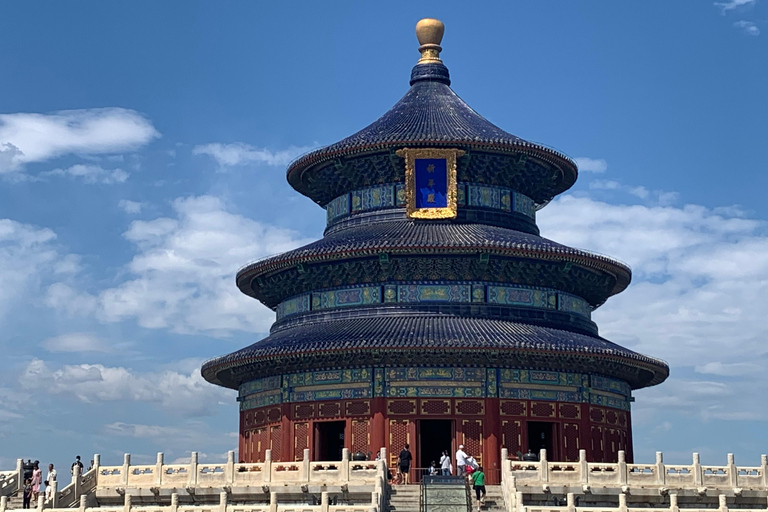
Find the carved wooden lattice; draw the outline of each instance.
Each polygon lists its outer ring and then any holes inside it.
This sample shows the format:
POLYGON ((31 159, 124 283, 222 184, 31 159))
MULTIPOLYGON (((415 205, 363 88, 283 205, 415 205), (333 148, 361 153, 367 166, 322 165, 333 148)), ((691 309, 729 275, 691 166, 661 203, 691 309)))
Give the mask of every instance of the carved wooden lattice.
POLYGON ((606 428, 604 431, 604 458, 603 462, 616 462, 618 458, 618 454, 620 438, 620 435, 616 429, 610 428, 606 428))
POLYGON ((463 443, 465 447, 465 452, 473 456, 477 460, 478 464, 482 465, 482 443, 483 439, 482 430, 482 424, 481 420, 462 420, 462 431, 463 443))
POLYGON ((352 402, 347 402, 346 407, 346 414, 349 416, 359 416, 368 415, 370 412, 370 403, 367 401, 356 401, 352 402))
POLYGON ((391 414, 412 414, 416 412, 416 400, 398 400, 396 401, 389 401, 388 406, 388 412, 391 414))
POLYGON ((473 415, 484 414, 484 402, 477 400, 456 400, 456 411, 458 414, 473 415))
POLYGON ((266 422, 266 413, 263 409, 258 411, 254 414, 254 424, 256 425, 260 425, 266 422))
POLYGON ((521 416, 526 416, 526 402, 520 401, 501 401, 500 406, 501 411, 500 411, 502 415, 521 416))
POLYGON ((318 404, 319 416, 327 418, 339 416, 341 412, 341 405, 336 402, 331 402, 329 403, 324 403, 318 404))
POLYGON ((299 404, 294 406, 294 418, 304 419, 311 418, 314 416, 314 404, 299 404))
POLYGON ((522 434, 521 421, 517 420, 504 420, 502 423, 502 446, 508 449, 508 455, 512 456, 522 451, 522 434))
POLYGON ((604 462, 603 447, 603 436, 602 427, 592 425, 591 428, 591 433, 590 437, 591 441, 591 446, 592 462, 604 462))
POLYGON ((269 423, 279 422, 282 416, 282 413, 280 408, 273 408, 268 411, 267 415, 269 423))
POLYGON ((533 402, 531 405, 531 416, 542 417, 555 417, 555 408, 553 404, 544 402, 533 402))
POLYGON ((269 446, 269 434, 267 428, 261 428, 251 431, 252 447, 251 462, 263 462, 265 458, 265 453, 269 446))
POLYGON ((282 436, 282 430, 280 425, 270 427, 270 447, 272 454, 272 460, 276 460, 278 461, 282 460, 281 448, 282 436))
POLYGON ((294 460, 298 461, 303 459, 303 450, 309 448, 309 423, 294 423, 294 460))
POLYGON ((603 410, 599 408, 595 407, 590 407, 590 411, 589 415, 592 422, 598 422, 602 423, 605 419, 603 410))
POLYGON ((351 449, 353 453, 359 452, 366 453, 370 451, 369 424, 368 420, 352 420, 352 436, 351 449))
POLYGON ((399 453, 405 445, 410 443, 410 435, 409 430, 410 424, 409 420, 390 420, 389 425, 389 446, 390 466, 393 466, 397 464, 399 453))
POLYGON ((563 423, 563 431, 565 454, 565 459, 567 462, 578 461, 578 455, 580 447, 579 440, 579 425, 574 423, 563 423))
POLYGON ((570 404, 560 404, 559 407, 560 418, 576 419, 580 419, 581 415, 581 410, 578 405, 570 404))
POLYGON ((450 400, 421 400, 421 410, 422 414, 429 415, 444 415, 450 413, 450 400))
POLYGON ((606 422, 612 425, 614 425, 618 423, 618 416, 616 412, 617 411, 610 410, 610 409, 606 411, 606 422))

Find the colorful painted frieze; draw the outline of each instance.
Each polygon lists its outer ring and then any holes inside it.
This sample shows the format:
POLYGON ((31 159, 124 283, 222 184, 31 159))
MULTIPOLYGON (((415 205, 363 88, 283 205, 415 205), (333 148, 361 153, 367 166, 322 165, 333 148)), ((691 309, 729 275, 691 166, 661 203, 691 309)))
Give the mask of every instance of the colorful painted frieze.
POLYGON ((350 194, 345 194, 340 196, 329 202, 326 206, 327 222, 329 223, 340 217, 350 213, 350 194))
POLYGON ((387 386, 387 397, 419 397, 442 398, 481 398, 485 395, 483 387, 455 386, 417 385, 411 386, 387 386))
POLYGON ((529 197, 523 194, 514 191, 514 211, 522 214, 527 216, 532 219, 535 219, 535 202, 529 197))
POLYGON ((239 396, 244 397, 248 395, 268 390, 279 389, 281 386, 281 376, 277 375, 255 380, 242 384, 239 388, 239 396))
POLYGON ((631 395, 631 388, 627 382, 599 375, 591 375, 590 377, 591 387, 595 389, 620 394, 627 397, 631 395))
POLYGON ((377 186, 351 192, 351 212, 357 212, 375 209, 395 206, 395 196, 394 185, 389 184, 377 186))
POLYGON ((536 384, 566 386, 577 387, 588 387, 588 376, 583 374, 567 372, 532 370, 510 369, 500 369, 500 382, 504 383, 523 384, 536 384))
POLYGON ((512 207, 511 190, 506 188, 483 185, 467 184, 467 205, 501 210, 509 212, 512 211, 512 207))
POLYGON ((579 297, 561 292, 558 295, 558 309, 561 311, 565 311, 571 313, 575 313, 590 318, 592 309, 587 301, 579 297))
POLYGON ((361 287, 312 293, 312 301, 311 306, 312 310, 317 310, 341 307, 355 306, 380 303, 380 287, 375 286, 369 287, 361 287))
POLYGON ((330 400, 348 399, 371 398, 371 386, 358 386, 354 387, 346 386, 338 386, 334 388, 304 389, 290 392, 290 402, 300 402, 330 400))
POLYGON ((590 393, 590 402, 592 405, 596 405, 613 408, 624 410, 629 410, 630 408, 629 401, 625 399, 594 393, 590 393))
POLYGON ((577 391, 566 391, 554 389, 523 388, 502 386, 499 391, 499 397, 505 399, 520 399, 529 400, 552 401, 579 403, 586 402, 584 395, 577 391))
POLYGON ((310 294, 305 294, 281 302, 276 308, 277 318, 279 320, 288 316, 309 311, 310 309, 310 294))
POLYGON ((470 285, 437 285, 419 284, 417 285, 398 285, 398 292, 399 302, 411 303, 416 302, 470 302, 470 285))
POLYGON ((247 399, 240 401, 240 410, 242 411, 282 403, 282 395, 280 389, 251 395, 247 399))
POLYGON ((357 369, 333 370, 329 370, 310 372, 305 372, 286 375, 285 377, 290 387, 316 385, 330 384, 367 383, 371 381, 372 375, 371 369, 367 368, 359 368, 357 369))
POLYGON ((401 183, 397 183, 395 186, 395 205, 398 207, 405 207, 407 204, 407 197, 405 184, 401 183))
POLYGON ((557 306, 557 293, 552 290, 548 290, 520 287, 498 286, 488 286, 488 295, 487 299, 489 303, 522 306, 538 307, 550 309, 555 309, 557 306))

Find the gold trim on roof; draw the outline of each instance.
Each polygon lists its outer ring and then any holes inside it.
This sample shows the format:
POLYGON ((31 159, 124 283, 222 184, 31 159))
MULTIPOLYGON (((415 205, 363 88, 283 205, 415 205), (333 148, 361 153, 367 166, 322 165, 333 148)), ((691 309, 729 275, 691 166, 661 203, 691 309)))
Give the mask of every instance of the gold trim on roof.
POLYGON ((464 150, 459 149, 421 148, 404 148, 396 151, 396 155, 405 159, 405 182, 407 214, 410 218, 423 219, 451 219, 457 217, 457 158, 465 154, 464 150), (447 180, 446 195, 447 206, 436 208, 417 208, 415 190, 415 159, 446 159, 447 180))

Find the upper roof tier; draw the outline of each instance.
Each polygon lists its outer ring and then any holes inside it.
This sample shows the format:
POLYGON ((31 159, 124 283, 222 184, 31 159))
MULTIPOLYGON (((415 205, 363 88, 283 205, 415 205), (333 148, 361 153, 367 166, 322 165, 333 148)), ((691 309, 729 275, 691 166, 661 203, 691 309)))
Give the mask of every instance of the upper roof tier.
POLYGON ((373 184, 402 180, 402 160, 394 155, 394 150, 405 147, 456 147, 465 149, 471 157, 472 152, 494 153, 507 156, 509 160, 506 171, 507 176, 499 175, 497 184, 506 185, 505 181, 514 181, 516 189, 543 204, 572 186, 578 173, 575 163, 564 154, 542 145, 526 141, 499 128, 476 112, 451 89, 449 73, 439 58, 442 24, 436 20, 422 20, 417 27, 422 57, 412 71, 409 91, 385 114, 369 126, 338 142, 303 155, 290 165, 287 172, 288 181, 295 189, 323 206, 336 197, 352 190, 373 184), (376 153, 390 154, 392 162, 389 169, 376 165, 363 168, 348 161, 376 153), (525 178, 526 190, 520 190, 520 174, 530 174, 535 173, 538 179, 525 178), (425 21, 433 25, 425 28, 425 21), (439 31, 434 30, 439 23, 439 31))

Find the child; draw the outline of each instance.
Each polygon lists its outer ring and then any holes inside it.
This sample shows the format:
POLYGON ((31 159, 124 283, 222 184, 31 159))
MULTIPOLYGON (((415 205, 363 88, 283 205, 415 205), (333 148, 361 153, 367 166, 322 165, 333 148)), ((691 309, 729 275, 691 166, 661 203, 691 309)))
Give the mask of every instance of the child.
POLYGON ((30 478, 25 479, 23 498, 23 509, 29 509, 33 491, 32 482, 30 478))
POLYGON ((433 460, 431 463, 429 470, 429 474, 430 476, 434 476, 438 474, 438 470, 436 461, 433 460))
POLYGON ((475 490, 478 503, 478 510, 480 510, 481 506, 485 502, 486 490, 484 483, 485 476, 482 467, 478 467, 475 471, 472 472, 471 478, 473 482, 473 487, 475 490))

